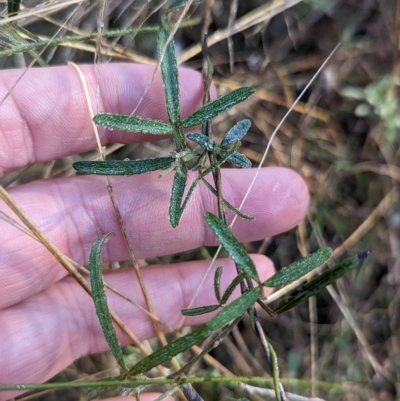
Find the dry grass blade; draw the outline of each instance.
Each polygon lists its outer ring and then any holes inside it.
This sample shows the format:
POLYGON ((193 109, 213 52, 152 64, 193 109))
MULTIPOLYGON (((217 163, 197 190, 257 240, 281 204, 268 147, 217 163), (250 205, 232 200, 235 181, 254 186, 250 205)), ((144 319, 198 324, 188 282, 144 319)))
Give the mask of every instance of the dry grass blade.
POLYGON ((0 20, 0 25, 4 25, 11 22, 15 22, 29 17, 34 16, 49 14, 60 10, 74 4, 78 4, 84 3, 85 0, 67 0, 65 1, 60 1, 56 4, 49 4, 50 2, 46 5, 47 4, 24 11, 20 11, 17 15, 10 17, 5 18, 0 20))
MULTIPOLYGON (((208 35, 207 43, 208 47, 228 38, 228 37, 251 27, 255 25, 266 21, 281 13, 297 4, 302 2, 302 0, 275 0, 271 3, 265 4, 253 10, 244 16, 236 20, 236 21, 232 27, 220 30, 209 36, 208 35)), ((178 63, 182 63, 192 58, 201 52, 201 44, 196 44, 184 52, 178 59, 178 63)))

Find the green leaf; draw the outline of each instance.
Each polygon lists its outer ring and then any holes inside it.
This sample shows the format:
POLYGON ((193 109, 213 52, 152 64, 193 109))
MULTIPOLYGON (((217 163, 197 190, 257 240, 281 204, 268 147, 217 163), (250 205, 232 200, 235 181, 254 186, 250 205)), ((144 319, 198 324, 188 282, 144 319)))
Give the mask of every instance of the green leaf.
MULTIPOLYGON (((29 44, 28 40, 22 36, 26 35, 29 38, 35 41, 39 39, 24 28, 14 24, 15 25, 0 25, 0 43, 2 43, 2 47, 6 46, 11 48, 14 46, 19 48, 29 44), (13 46, 8 43, 9 41, 13 46)), ((39 65, 43 66, 47 66, 47 64, 43 58, 34 50, 27 50, 32 57, 39 65)))
POLYGON ((207 339, 211 335, 211 331, 205 326, 204 326, 172 342, 166 346, 156 351, 136 364, 129 370, 128 375, 134 376, 148 371, 154 367, 169 361, 176 355, 189 349, 193 346, 207 339))
POLYGON ((280 271, 263 283, 264 286, 269 287, 277 287, 281 286, 286 285, 300 278, 316 268, 320 266, 331 258, 332 254, 332 248, 323 248, 298 261, 295 262, 287 267, 287 268, 280 271))
POLYGON ((226 95, 212 102, 206 104, 184 120, 183 119, 182 126, 185 128, 187 128, 203 124, 203 123, 212 119, 223 112, 237 104, 245 100, 252 95, 255 91, 255 89, 251 87, 244 87, 237 89, 226 95))
POLYGON ((73 163, 73 168, 79 172, 87 174, 108 175, 123 175, 127 176, 132 175, 137 175, 162 169, 169 167, 176 159, 172 157, 165 157, 161 158, 134 160, 98 161, 81 161, 73 163))
POLYGON ((251 121, 247 119, 245 119, 240 121, 226 133, 220 145, 221 147, 225 147, 225 148, 242 139, 249 129, 251 125, 251 121))
POLYGON ((252 164, 251 162, 247 157, 240 153, 239 152, 235 152, 229 157, 227 161, 232 163, 240 167, 245 168, 251 168, 252 164))
POLYGON ((158 52, 159 57, 163 56, 161 63, 161 69, 168 115, 170 123, 174 126, 180 121, 179 100, 180 95, 179 92, 179 82, 177 64, 175 52, 175 47, 173 37, 165 48, 165 46, 170 35, 170 33, 163 24, 161 24, 157 40, 158 52))
POLYGON ((214 291, 216 298, 219 303, 221 303, 221 293, 220 288, 221 278, 223 270, 222 266, 218 266, 215 272, 214 279, 214 291))
POLYGON ((196 316, 204 314, 209 313, 218 309, 219 307, 220 309, 220 305, 211 305, 207 306, 199 307, 196 308, 184 309, 181 311, 182 315, 187 316, 196 316))
POLYGON ((213 332, 221 328, 234 319, 240 316, 250 308, 262 294, 262 291, 260 287, 256 287, 246 292, 227 306, 209 321, 206 325, 207 328, 213 332))
POLYGON ((93 120, 96 124, 107 128, 111 130, 117 130, 131 132, 139 132, 144 134, 165 135, 173 133, 174 129, 171 125, 155 120, 145 119, 138 117, 126 115, 112 114, 106 113, 102 113, 95 116, 93 120))
POLYGON ((210 138, 203 134, 199 133, 189 133, 187 136, 188 139, 198 144, 204 148, 208 151, 215 151, 217 147, 216 143, 210 138))
POLYGON ((311 297, 318 293, 327 286, 333 283, 347 272, 353 269, 369 255, 369 251, 367 251, 346 259, 323 273, 319 276, 306 283, 297 290, 289 298, 283 299, 275 310, 273 311, 278 314, 291 309, 311 297))
POLYGON ((223 221, 213 214, 209 212, 205 213, 205 218, 208 224, 222 245, 228 252, 231 257, 246 274, 253 279, 259 283, 260 282, 257 271, 253 262, 250 258, 248 254, 241 243, 235 237, 230 230, 223 222, 223 221))
POLYGON ((176 228, 178 225, 182 216, 181 208, 180 207, 184 193, 185 188, 187 179, 187 168, 186 164, 182 163, 175 173, 170 202, 169 215, 170 222, 173 228, 176 228))
POLYGON ((101 255, 102 247, 110 236, 115 233, 111 232, 98 240, 92 248, 89 261, 90 273, 90 280, 95 308, 104 336, 110 348, 112 353, 121 367, 126 370, 125 363, 123 357, 122 350, 119 344, 112 320, 105 293, 104 285, 101 268, 101 255))
POLYGON ((246 276, 246 274, 245 273, 241 273, 235 277, 231 283, 227 288, 224 293, 221 299, 221 304, 224 305, 225 305, 228 300, 237 286, 243 281, 246 276))

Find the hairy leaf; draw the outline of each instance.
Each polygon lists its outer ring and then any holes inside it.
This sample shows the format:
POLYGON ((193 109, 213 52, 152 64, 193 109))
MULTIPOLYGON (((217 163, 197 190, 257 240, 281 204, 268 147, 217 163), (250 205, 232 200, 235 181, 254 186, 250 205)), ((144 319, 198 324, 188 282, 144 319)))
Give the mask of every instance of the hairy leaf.
POLYGON ((187 128, 203 124, 204 122, 208 121, 237 104, 245 100, 252 95, 255 91, 255 89, 251 87, 243 87, 233 91, 226 95, 214 101, 208 103, 199 109, 187 118, 182 122, 182 127, 187 128))
POLYGON ((184 309, 181 311, 182 315, 187 316, 196 316, 204 314, 209 313, 218 309, 219 307, 220 309, 220 305, 208 305, 210 306, 206 306, 194 308, 184 309))
POLYGON ((353 269, 369 255, 369 251, 367 251, 346 259, 323 273, 319 276, 306 283, 297 290, 292 295, 287 298, 282 300, 276 309, 273 312, 279 314, 291 309, 311 297, 318 293, 327 286, 333 283, 347 272, 353 269))
POLYGON ((203 134, 199 133, 189 133, 187 136, 188 139, 200 145, 204 148, 209 151, 215 151, 217 147, 215 141, 203 134))
POLYGON ((247 119, 245 119, 240 121, 227 132, 222 141, 220 145, 222 147, 227 147, 242 139, 242 137, 246 134, 249 129, 251 125, 251 121, 247 119))
POLYGON ((169 361, 176 355, 189 349, 193 346, 207 339, 212 333, 206 325, 174 341, 143 359, 135 365, 129 370, 128 375, 137 375, 148 371, 154 367, 169 361))
POLYGON ((182 216, 181 209, 180 207, 182 202, 183 197, 187 179, 187 168, 186 164, 182 163, 181 168, 176 171, 173 184, 171 195, 169 213, 169 217, 172 227, 176 228, 178 225, 182 216))
POLYGON ((240 167, 245 168, 251 168, 252 164, 251 162, 247 157, 240 153, 239 152, 235 152, 229 157, 227 161, 232 163, 240 167))
POLYGON ((162 169, 169 167, 176 159, 172 157, 161 157, 163 158, 158 158, 134 160, 98 161, 81 161, 73 163, 73 168, 79 172, 87 174, 108 175, 125 175, 123 176, 137 175, 162 169))
POLYGON ((221 303, 221 294, 220 287, 222 274, 223 270, 222 266, 218 266, 215 272, 214 279, 214 291, 216 298, 219 303, 221 303))
POLYGON ((223 221, 213 214, 208 211, 205 215, 206 220, 208 224, 220 242, 223 247, 227 250, 230 256, 247 275, 258 282, 260 282, 257 271, 253 262, 246 251, 243 246, 236 238, 232 233, 228 227, 223 223, 223 221))
POLYGON ((101 268, 101 253, 103 245, 110 236, 115 234, 111 232, 98 240, 92 248, 89 261, 90 273, 90 280, 96 313, 99 319, 104 336, 110 348, 112 353, 121 367, 126 370, 125 363, 123 357, 122 350, 118 341, 116 333, 113 324, 105 293, 104 285, 101 268))
POLYGON ((221 299, 221 304, 224 305, 225 305, 228 300, 237 286, 245 279, 246 275, 245 273, 241 273, 233 279, 233 280, 227 288, 224 293, 221 299))
POLYGON ((232 320, 240 316, 250 308, 262 294, 262 291, 260 287, 256 287, 246 292, 238 298, 228 305, 208 322, 206 326, 211 332, 218 330, 224 326, 232 320))
POLYGON ((280 271, 263 283, 264 286, 269 287, 276 287, 285 285, 290 283, 300 278, 316 268, 320 266, 331 258, 332 254, 332 248, 324 248, 315 252, 300 260, 295 262, 287 267, 287 268, 280 271))
MULTIPOLYGON (((170 124, 176 128, 180 122, 180 113, 179 102, 180 100, 178 70, 175 52, 175 47, 173 37, 167 45, 170 33, 164 25, 164 17, 159 30, 157 42, 158 50, 158 54, 161 59, 161 70, 162 74, 165 97, 170 124)), ((174 138, 177 144, 178 150, 184 146, 184 138, 178 127, 174 133, 174 138), (175 138, 176 134, 180 138, 175 138)))
POLYGON ((145 119, 138 117, 126 115, 112 114, 106 113, 102 113, 95 116, 93 120, 96 124, 107 128, 113 130, 118 130, 130 132, 139 132, 145 134, 166 135, 172 133, 174 129, 171 125, 155 120, 145 119))

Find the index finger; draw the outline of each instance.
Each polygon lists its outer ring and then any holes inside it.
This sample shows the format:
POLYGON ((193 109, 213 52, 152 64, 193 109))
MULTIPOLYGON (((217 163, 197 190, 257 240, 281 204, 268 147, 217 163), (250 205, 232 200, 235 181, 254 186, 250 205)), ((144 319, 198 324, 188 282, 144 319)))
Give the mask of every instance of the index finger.
MULTIPOLYGON (((37 68, 29 70, 0 107, 0 176, 10 171, 30 164, 47 161, 95 149, 96 143, 89 111, 82 84, 77 72, 73 67, 61 67, 37 68)), ((130 114, 138 103, 153 73, 154 66, 115 63, 102 65, 99 70, 89 65, 79 66, 86 80, 94 113, 105 112, 124 114, 130 114), (95 94, 99 88, 99 97, 95 94)), ((192 70, 180 68, 179 75, 181 86, 181 113, 184 118, 201 105, 203 93, 203 85, 200 73, 192 70)), ((167 121, 167 116, 161 76, 157 74, 141 104, 135 114, 145 118, 167 121)), ((111 133, 105 129, 99 129, 102 145, 110 142, 129 143, 158 139, 151 135, 116 132, 111 133)), ((5 70, 0 73, 0 101, 5 97, 20 76, 23 70, 5 70)))

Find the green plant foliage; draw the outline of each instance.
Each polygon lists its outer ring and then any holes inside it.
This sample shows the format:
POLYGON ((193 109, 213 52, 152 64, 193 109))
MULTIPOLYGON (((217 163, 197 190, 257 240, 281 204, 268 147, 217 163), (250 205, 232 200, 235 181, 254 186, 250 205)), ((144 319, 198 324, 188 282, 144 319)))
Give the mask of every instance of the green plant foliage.
MULTIPOLYGON (((250 160, 247 157, 242 154, 238 152, 235 152, 226 160, 242 168, 251 168, 252 164, 250 160)), ((225 152, 221 152, 221 155, 224 156, 225 154, 225 152)))
POLYGON ((196 316, 212 312, 220 308, 220 305, 210 305, 208 306, 198 307, 196 308, 184 309, 181 311, 182 315, 187 316, 196 316))
POLYGON ((257 271, 253 262, 246 251, 243 246, 236 238, 232 233, 228 227, 223 223, 223 221, 213 214, 208 211, 205 216, 207 223, 214 233, 220 242, 222 246, 226 249, 230 256, 245 273, 250 277, 259 283, 260 282, 257 271))
POLYGON ((75 162, 73 165, 74 169, 81 173, 101 175, 117 175, 124 176, 137 175, 162 169, 169 167, 176 159, 172 157, 164 157, 162 158, 142 159, 138 160, 112 161, 85 161, 75 162))
MULTIPOLYGON (((251 161, 243 155, 236 151, 232 152, 226 148, 219 147, 215 142, 215 141, 203 134, 199 133, 189 133, 186 137, 196 143, 201 147, 205 149, 210 152, 213 152, 220 155, 222 157, 227 161, 237 165, 238 166, 244 168, 250 168, 252 165, 251 161), (227 156, 229 152, 229 158, 227 156)), ((240 145, 240 141, 233 141, 229 145, 234 144, 237 149, 240 145)))
POLYGON ((203 134, 199 133, 189 133, 187 136, 188 139, 198 144, 202 147, 208 151, 213 152, 211 151, 216 151, 218 147, 217 146, 215 142, 210 138, 203 134))
POLYGON ((223 309, 206 324, 206 327, 212 332, 220 329, 234 319, 241 316, 244 313, 251 307, 262 294, 262 290, 259 286, 246 292, 223 309))
POLYGON ((220 302, 222 304, 220 305, 225 305, 228 300, 237 286, 245 279, 246 275, 245 273, 242 273, 240 274, 234 278, 230 285, 228 286, 223 295, 220 302))
POLYGON ((296 306, 305 301, 312 296, 317 294, 327 286, 333 283, 347 272, 353 269, 368 256, 370 252, 367 251, 346 259, 305 284, 289 297, 282 300, 276 309, 273 312, 279 314, 291 309, 296 306))
POLYGON ((236 142, 241 140, 247 132, 249 129, 251 125, 251 121, 247 119, 245 119, 240 121, 226 133, 220 145, 222 148, 226 148, 232 145, 236 142))
POLYGON ((214 277, 214 292, 217 300, 220 305, 221 303, 221 289, 220 291, 221 279, 223 270, 222 266, 220 266, 216 269, 214 277))
POLYGON ((92 248, 89 261, 90 273, 90 281, 92 290, 92 294, 96 312, 105 338, 109 346, 112 353, 121 367, 126 370, 125 363, 123 357, 122 350, 119 344, 112 320, 105 293, 101 267, 101 254, 102 248, 105 243, 113 233, 113 231, 98 240, 92 248))
POLYGON ((286 285, 300 278, 316 268, 320 266, 331 258, 332 254, 332 248, 323 248, 319 250, 300 260, 295 262, 287 267, 287 268, 280 271, 263 283, 264 286, 269 287, 277 287, 281 286, 286 285))
POLYGON ((107 128, 111 130, 117 130, 131 132, 137 132, 145 134, 163 135, 172 134, 174 130, 172 126, 168 124, 155 120, 145 119, 138 117, 126 115, 113 114, 107 113, 102 113, 95 116, 93 120, 96 124, 107 128))
POLYGON ((154 367, 169 361, 178 354, 207 339, 214 331, 218 330, 234 319, 241 315, 250 307, 251 307, 260 296, 262 291, 261 288, 257 287, 245 293, 227 306, 215 316, 204 326, 172 342, 166 346, 156 351, 136 364, 128 371, 127 375, 136 375, 148 371, 154 367))
MULTIPOLYGON (((181 164, 181 170, 175 173, 173 185, 171 195, 169 215, 170 221, 173 228, 177 227, 181 219, 184 208, 181 209, 180 207, 183 197, 187 179, 187 168, 186 164, 181 164)), ((191 193, 187 195, 190 197, 191 193)))
POLYGON ((168 115, 171 125, 175 126, 180 120, 180 116, 179 101, 180 97, 179 92, 179 82, 177 64, 173 39, 168 42, 170 33, 162 24, 160 27, 157 42, 159 56, 163 56, 161 63, 161 69, 168 115))
POLYGON ((192 332, 172 342, 166 346, 154 352, 139 362, 130 369, 127 374, 134 376, 148 371, 157 366, 165 363, 171 360, 176 355, 189 349, 193 346, 207 339, 212 333, 207 326, 204 326, 195 330, 192 332))
POLYGON ((216 100, 206 104, 191 115, 183 120, 182 124, 183 128, 187 128, 195 126, 200 125, 214 118, 223 112, 229 109, 235 105, 242 102, 251 96, 255 91, 255 89, 251 87, 243 87, 233 91, 226 95, 216 100))

